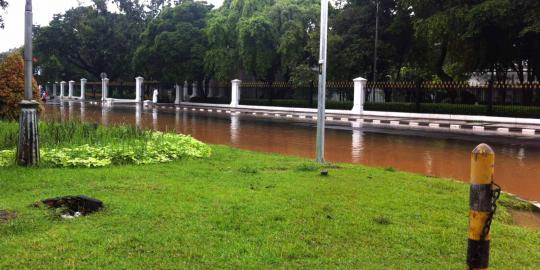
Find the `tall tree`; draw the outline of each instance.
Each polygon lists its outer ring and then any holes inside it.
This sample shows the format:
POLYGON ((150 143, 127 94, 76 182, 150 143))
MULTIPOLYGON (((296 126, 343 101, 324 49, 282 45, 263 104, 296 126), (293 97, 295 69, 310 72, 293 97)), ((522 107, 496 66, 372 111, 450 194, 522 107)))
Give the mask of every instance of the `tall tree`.
POLYGON ((35 46, 36 54, 46 74, 58 74, 65 76, 72 72, 90 79, 98 79, 101 72, 107 72, 111 79, 123 79, 130 80, 136 75, 132 69, 130 63, 135 49, 138 43, 138 38, 144 26, 140 21, 130 19, 128 15, 113 13, 108 11, 102 0, 95 0, 95 5, 88 7, 80 7, 69 10, 64 14, 55 15, 49 26, 37 28, 35 32, 35 46), (46 69, 54 66, 53 70, 46 69))
POLYGON ((209 5, 204 2, 196 2, 192 0, 185 0, 180 4, 173 8, 167 8, 156 18, 151 22, 141 36, 141 43, 137 49, 133 61, 136 70, 144 71, 147 76, 155 79, 176 82, 184 80, 190 80, 201 81, 204 77, 204 67, 203 63, 207 45, 207 41, 203 31, 206 25, 207 16, 213 6, 209 5))
POLYGON ((377 75, 379 80, 388 77, 399 79, 401 67, 406 65, 413 43, 413 34, 412 19, 408 10, 403 8, 396 0, 345 0, 336 2, 336 9, 332 10, 330 17, 329 46, 329 79, 343 79, 348 80, 359 75, 365 77, 372 78, 374 69, 374 59, 376 28, 376 17, 379 18, 378 40, 377 75), (377 14, 376 3, 379 2, 379 13, 377 14))
POLYGON ((309 32, 314 31, 318 18, 318 1, 312 0, 293 1, 289 0, 267 0, 263 1, 243 0, 228 0, 222 7, 212 14, 206 31, 210 46, 205 59, 206 70, 218 79, 227 79, 233 77, 247 77, 261 80, 272 81, 277 78, 288 79, 292 71, 301 65, 306 65, 312 57, 308 48, 308 42, 311 37, 309 32))

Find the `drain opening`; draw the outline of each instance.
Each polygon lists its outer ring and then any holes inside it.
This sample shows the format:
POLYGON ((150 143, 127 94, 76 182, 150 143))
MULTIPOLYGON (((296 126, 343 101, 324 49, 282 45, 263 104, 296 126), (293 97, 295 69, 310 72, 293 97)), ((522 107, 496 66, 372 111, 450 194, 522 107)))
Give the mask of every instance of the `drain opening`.
POLYGON ((53 198, 45 199, 41 201, 44 204, 50 208, 55 210, 62 218, 66 219, 70 219, 88 215, 97 211, 98 211, 104 207, 103 202, 97 199, 88 197, 86 196, 80 195, 78 196, 68 196, 53 198))

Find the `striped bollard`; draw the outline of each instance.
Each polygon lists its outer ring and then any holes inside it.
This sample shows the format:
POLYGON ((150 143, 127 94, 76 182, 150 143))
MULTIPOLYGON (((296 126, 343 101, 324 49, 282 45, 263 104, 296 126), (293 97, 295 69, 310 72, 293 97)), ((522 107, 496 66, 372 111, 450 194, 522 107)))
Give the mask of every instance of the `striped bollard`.
POLYGON ((500 189, 493 181, 495 158, 495 153, 489 145, 485 144, 481 144, 473 150, 471 158, 471 173, 470 202, 469 221, 467 261, 468 269, 488 269, 489 265, 490 247, 491 236, 490 231, 491 224, 496 207, 496 201, 500 194, 500 189))

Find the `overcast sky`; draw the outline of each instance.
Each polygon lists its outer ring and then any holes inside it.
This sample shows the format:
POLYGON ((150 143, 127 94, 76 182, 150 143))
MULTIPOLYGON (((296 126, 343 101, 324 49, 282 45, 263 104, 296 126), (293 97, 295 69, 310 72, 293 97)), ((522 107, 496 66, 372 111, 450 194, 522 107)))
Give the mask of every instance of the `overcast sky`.
MULTIPOLYGON (((22 46, 24 41, 24 10, 25 0, 8 0, 9 5, 6 11, 0 11, 0 14, 4 17, 5 27, 4 29, 0 29, 0 52, 6 51, 10 49, 22 46)), ((42 25, 47 25, 52 19, 54 14, 62 13, 70 8, 79 6, 80 5, 89 5, 91 1, 87 0, 33 0, 33 6, 34 24, 42 25)), ((206 0, 218 7, 224 0, 206 0)))

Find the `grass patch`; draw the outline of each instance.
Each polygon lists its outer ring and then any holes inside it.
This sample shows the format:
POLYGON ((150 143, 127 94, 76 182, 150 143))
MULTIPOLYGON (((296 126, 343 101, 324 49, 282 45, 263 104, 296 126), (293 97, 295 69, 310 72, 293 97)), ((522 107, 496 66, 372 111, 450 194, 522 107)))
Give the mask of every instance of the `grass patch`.
POLYGON ((297 171, 306 172, 311 172, 319 170, 321 167, 321 166, 315 163, 304 163, 300 165, 296 168, 297 171))
MULTIPOLYGON (((0 173, 0 209, 9 209, 17 213, 17 218, 0 224, 0 269, 248 269, 463 269, 467 245, 469 185, 402 172, 388 172, 383 169, 341 164, 339 170, 331 170, 332 181, 318 181, 319 175, 296 169, 309 162, 305 159, 244 151, 222 146, 212 146, 213 156, 204 160, 190 159, 161 164, 120 166, 103 169, 14 168, 2 169, 0 173), (33 202, 46 198, 81 194, 103 200, 105 209, 92 215, 72 220, 51 219, 49 212, 27 206, 33 202), (256 175, 242 172, 242 168, 289 168, 285 170, 259 169, 256 175), (433 186, 442 186, 434 193, 433 186)), ((540 232, 515 226, 507 219, 508 211, 501 205, 494 220, 491 265, 493 269, 536 269, 540 262, 538 247, 540 232)))
POLYGON ((385 216, 378 216, 374 218, 374 222, 381 225, 388 225, 392 224, 391 220, 389 220, 391 219, 385 216))
POLYGON ((258 173, 258 169, 254 167, 246 166, 244 166, 239 169, 239 170, 241 173, 250 174, 254 174, 258 173))

